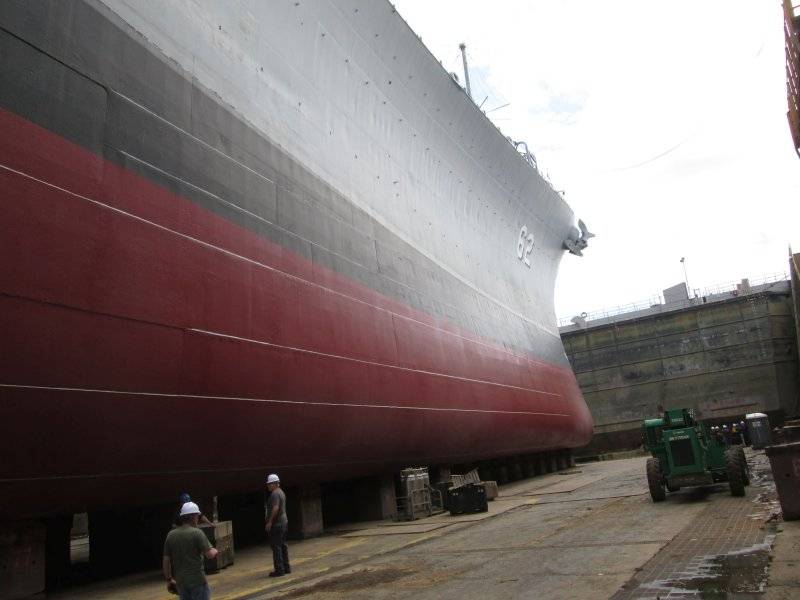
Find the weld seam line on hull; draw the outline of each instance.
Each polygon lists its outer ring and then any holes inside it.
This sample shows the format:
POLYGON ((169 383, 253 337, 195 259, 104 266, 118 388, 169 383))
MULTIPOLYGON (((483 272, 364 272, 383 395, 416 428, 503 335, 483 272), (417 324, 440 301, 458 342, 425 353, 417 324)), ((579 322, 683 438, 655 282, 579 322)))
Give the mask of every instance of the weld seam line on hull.
POLYGON ((263 403, 322 406, 350 408, 362 408, 404 410, 493 414, 541 416, 571 418, 572 414, 530 411, 509 411, 485 409, 410 406, 327 402, 246 397, 152 392, 64 387, 0 383, 0 388, 7 388, 73 392, 95 393, 117 395, 131 395, 157 397, 184 398, 222 400, 263 403))
POLYGON ((237 340, 239 341, 302 353, 391 369, 462 381, 518 390, 526 392, 562 398, 562 394, 502 383, 416 369, 339 355, 331 354, 308 349, 282 345, 264 341, 245 338, 219 332, 215 332, 193 328, 183 328, 148 320, 139 319, 83 309, 60 303, 49 302, 7 293, 0 291, 0 296, 22 299, 27 301, 59 307, 117 319, 122 319, 175 330, 237 340))
POLYGON ((62 192, 124 216, 154 227, 202 246, 267 270, 278 273, 297 281, 312 286, 354 302, 365 305, 388 314, 423 326, 443 334, 453 336, 468 342, 480 345, 490 349, 527 362, 544 366, 551 366, 543 361, 515 354, 503 348, 475 339, 471 339, 453 332, 438 328, 423 322, 353 297, 327 287, 315 282, 310 281, 247 257, 180 232, 99 201, 77 193, 8 166, 4 164, 0 164, 1 169, 62 192))
MULTIPOLYGON (((436 264, 445 271, 491 302, 529 323, 544 333, 551 336, 560 337, 559 333, 551 331, 541 324, 533 321, 504 303, 490 295, 468 279, 442 263, 426 252, 417 244, 412 243, 407 237, 389 226, 387 222, 373 211, 368 210, 361 204, 351 200, 359 208, 364 211, 394 235, 416 249, 421 254, 436 264)), ((238 166, 240 162, 161 116, 129 97, 114 89, 97 82, 110 93, 114 94, 136 106, 189 138, 212 150, 216 153, 226 158, 238 166)), ((261 175, 261 177, 276 185, 273 181, 261 175)), ((324 181, 326 180, 314 172, 314 175, 324 181)), ((264 133, 253 124, 254 128, 260 133, 264 133)), ((302 164, 295 156, 291 155, 293 159, 302 164)), ((535 216, 540 222, 545 223, 541 218, 535 216)), ((289 155, 288 149, 282 148, 289 155)))
POLYGON ((230 339, 303 353, 349 361, 361 364, 393 369, 408 372, 445 378, 468 382, 519 390, 526 392, 552 396, 561 398, 562 394, 496 382, 434 372, 377 362, 321 352, 312 350, 276 344, 269 342, 245 338, 226 334, 187 327, 186 331, 230 339))
MULTIPOLYGON (((245 208, 189 181, 162 169, 153 164, 112 145, 105 144, 107 147, 138 163, 142 164, 166 177, 187 185, 196 191, 222 204, 251 218, 274 227, 284 233, 297 239, 322 249, 332 255, 351 264, 363 269, 368 267, 332 249, 305 237, 280 225, 245 208)), ((418 289, 382 274, 380 275, 401 286, 417 293, 421 293, 418 289)), ((334 215, 327 215, 325 217, 347 224, 334 215)))
MULTIPOLYGON (((166 124, 187 136, 245 170, 270 183, 277 185, 274 181, 231 156, 212 146, 203 140, 186 131, 115 89, 73 66, 68 62, 60 58, 22 37, 9 29, 0 25, 0 30, 38 52, 83 78, 104 89, 107 94, 114 94, 145 111, 166 124)), ((137 31, 146 42, 153 44, 163 56, 169 59, 166 53, 153 42, 145 38, 143 34, 137 31)), ((130 24, 126 23, 129 27, 133 28, 130 24)), ((179 72, 179 77, 184 77, 179 72)))

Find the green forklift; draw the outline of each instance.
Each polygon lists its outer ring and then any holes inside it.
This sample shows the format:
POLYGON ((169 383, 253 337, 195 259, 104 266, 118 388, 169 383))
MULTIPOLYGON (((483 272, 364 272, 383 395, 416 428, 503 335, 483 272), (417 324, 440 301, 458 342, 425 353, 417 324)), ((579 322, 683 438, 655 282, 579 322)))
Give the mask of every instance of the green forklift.
POLYGON ((648 419, 643 422, 643 445, 653 456, 647 460, 646 470, 649 489, 653 502, 665 501, 666 491, 673 492, 685 487, 706 485, 728 481, 732 496, 744 496, 746 487, 750 482, 749 470, 742 445, 729 445, 721 433, 712 431, 706 423, 696 421, 692 409, 665 410, 662 418, 648 419))

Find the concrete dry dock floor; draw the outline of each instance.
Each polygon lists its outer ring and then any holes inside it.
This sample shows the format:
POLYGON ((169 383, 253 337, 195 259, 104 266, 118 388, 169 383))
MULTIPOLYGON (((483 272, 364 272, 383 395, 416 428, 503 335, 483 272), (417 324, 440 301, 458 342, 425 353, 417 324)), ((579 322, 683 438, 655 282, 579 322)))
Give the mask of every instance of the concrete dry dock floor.
MULTIPOLYGON (((440 515, 410 523, 362 523, 338 529, 324 537, 290 544, 294 572, 276 581, 268 578, 272 558, 267 546, 237 552, 235 565, 209 578, 215 599, 310 598, 314 599, 449 598, 584 598, 589 599, 762 598, 765 587, 778 507, 764 452, 747 452, 755 475, 745 498, 731 498, 726 484, 678 492, 657 505, 651 502, 646 485, 643 458, 584 464, 568 471, 505 485, 487 513, 457 517, 440 515)), ((63 600, 137 599, 169 598, 157 573, 151 573, 84 586, 51 597, 63 600)), ((780 589, 800 592, 798 571, 784 561, 780 589)), ((800 540, 799 534, 785 546, 789 552, 800 540)), ((799 593, 774 598, 800 597, 799 593)))
POLYGON ((772 559, 769 569, 769 579, 764 600, 795 600, 800 598, 800 521, 782 523, 779 527, 780 532, 775 540, 772 559))

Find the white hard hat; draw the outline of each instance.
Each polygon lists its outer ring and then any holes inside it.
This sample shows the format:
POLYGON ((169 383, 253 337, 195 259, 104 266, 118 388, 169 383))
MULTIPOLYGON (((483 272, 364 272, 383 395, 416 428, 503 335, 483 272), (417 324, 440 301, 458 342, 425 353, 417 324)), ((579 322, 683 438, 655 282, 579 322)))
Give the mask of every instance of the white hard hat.
POLYGON ((267 480, 267 484, 274 483, 278 483, 280 482, 279 477, 275 474, 269 474, 267 480))
POLYGON ((184 516, 196 514, 200 514, 200 510, 197 504, 193 502, 187 502, 182 505, 180 512, 180 516, 184 516))

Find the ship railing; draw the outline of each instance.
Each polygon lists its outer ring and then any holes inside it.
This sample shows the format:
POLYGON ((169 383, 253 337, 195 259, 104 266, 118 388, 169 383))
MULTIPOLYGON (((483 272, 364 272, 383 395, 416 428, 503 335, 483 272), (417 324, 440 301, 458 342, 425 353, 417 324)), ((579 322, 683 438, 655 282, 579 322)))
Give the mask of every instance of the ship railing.
POLYGON ((788 280, 788 273, 784 272, 771 273, 773 274, 764 275, 758 278, 745 280, 728 282, 694 290, 694 297, 697 298, 707 297, 732 292, 737 292, 736 296, 740 294, 757 293, 760 291, 753 288, 788 280), (749 284, 751 292, 743 292, 742 288, 745 281, 749 284))
POLYGON ((559 319, 558 324, 559 328, 580 327, 586 323, 594 321, 604 321, 611 323, 632 318, 639 312, 643 316, 665 312, 729 298, 754 295, 762 293, 765 287, 775 283, 788 281, 789 275, 784 272, 780 272, 767 275, 754 279, 722 283, 703 288, 694 288, 692 297, 683 300, 666 302, 661 294, 652 296, 649 299, 622 305, 582 313, 576 317, 564 317, 559 319))

